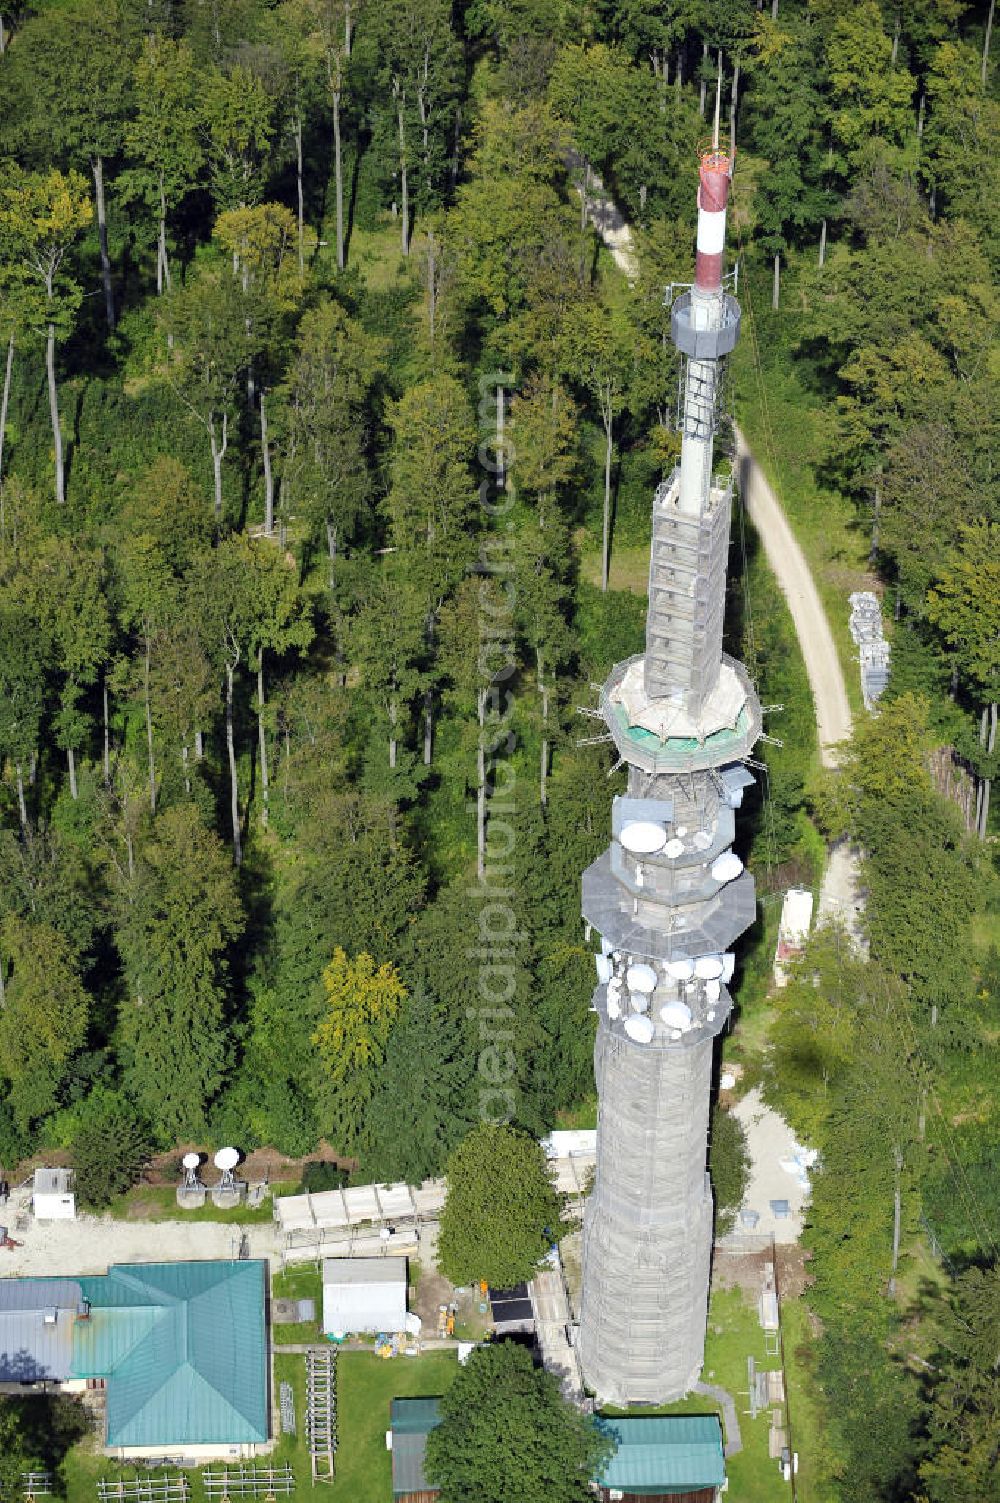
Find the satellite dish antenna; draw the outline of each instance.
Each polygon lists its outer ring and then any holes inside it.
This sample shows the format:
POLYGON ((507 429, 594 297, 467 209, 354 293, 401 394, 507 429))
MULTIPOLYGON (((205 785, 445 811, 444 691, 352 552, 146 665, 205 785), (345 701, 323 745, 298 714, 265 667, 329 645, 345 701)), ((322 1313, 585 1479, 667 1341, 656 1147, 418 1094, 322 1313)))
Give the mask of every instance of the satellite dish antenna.
POLYGON ((633 1013, 640 1014, 645 1013, 649 1007, 649 998, 647 994, 638 991, 629 993, 629 1003, 633 1013))
POLYGON ((629 1038, 638 1043, 647 1044, 653 1039, 654 1027, 649 1017, 640 1015, 627 1018, 624 1024, 624 1029, 629 1038))
POLYGON ((721 957, 717 955, 707 955, 698 958, 695 963, 694 972, 696 977, 703 980, 718 979, 723 975, 724 966, 721 957))
POLYGON ((201 1161, 200 1154, 194 1151, 183 1154, 182 1163, 184 1172, 183 1185, 185 1190, 198 1188, 198 1182, 197 1171, 201 1161))
POLYGON ((668 975, 673 979, 680 981, 688 981, 694 974, 694 962, 688 958, 668 962, 666 968, 668 975))
POLYGON ((651 993, 656 989, 657 977, 655 969, 651 966, 644 963, 630 965, 626 973, 626 982, 631 991, 643 993, 651 993))
POLYGON ((660 1011, 660 1016, 665 1025, 674 1030, 684 1031, 691 1027, 692 1021, 692 1011, 684 1002, 675 1001, 666 1004, 660 1011))
POLYGON ((666 843, 667 838, 666 831, 662 825, 649 821, 633 821, 623 825, 619 838, 621 845, 633 854, 652 854, 662 849, 666 843))
POLYGON ((678 838, 673 838, 666 843, 663 849, 663 853, 667 858, 672 860, 677 858, 684 853, 683 841, 678 838))
POLYGON ((220 1190, 235 1190, 233 1171, 238 1163, 240 1156, 239 1151, 233 1147, 223 1147, 214 1156, 214 1164, 221 1172, 220 1190))
POLYGON ((710 868, 713 880, 724 883, 732 880, 739 876, 743 870, 743 864, 740 858, 730 850, 723 853, 715 859, 710 868))

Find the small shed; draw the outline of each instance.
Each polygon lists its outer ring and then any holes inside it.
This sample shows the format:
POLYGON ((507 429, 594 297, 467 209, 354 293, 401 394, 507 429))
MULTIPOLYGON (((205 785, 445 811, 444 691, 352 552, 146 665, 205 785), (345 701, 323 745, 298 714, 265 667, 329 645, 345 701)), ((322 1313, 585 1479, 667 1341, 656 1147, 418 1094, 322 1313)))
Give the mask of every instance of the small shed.
POLYGON ((381 1258, 330 1258, 323 1261, 323 1329, 326 1334, 339 1336, 350 1333, 387 1333, 404 1332, 407 1328, 407 1258, 390 1256, 381 1258))
POLYGON ((392 1486, 394 1503, 432 1503, 439 1495, 439 1491, 428 1483, 424 1470, 424 1460, 427 1437, 440 1421, 439 1400, 435 1398, 406 1398, 393 1400, 391 1406, 391 1429, 388 1436, 392 1458, 392 1486))
POLYGON ((73 1170, 66 1168, 39 1167, 34 1172, 32 1187, 32 1211, 37 1220, 75 1220, 75 1196, 73 1192, 73 1170))
POLYGON ((717 1415, 680 1415, 620 1418, 598 1417, 598 1426, 617 1447, 594 1482, 603 1503, 717 1503, 726 1478, 721 1424, 717 1415))

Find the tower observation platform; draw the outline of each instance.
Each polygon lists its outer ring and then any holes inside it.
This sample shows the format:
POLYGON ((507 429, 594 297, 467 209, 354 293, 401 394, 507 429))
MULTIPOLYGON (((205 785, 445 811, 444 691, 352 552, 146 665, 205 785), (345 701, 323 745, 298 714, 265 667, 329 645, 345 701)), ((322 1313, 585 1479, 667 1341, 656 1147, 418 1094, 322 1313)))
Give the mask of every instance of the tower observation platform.
POLYGON ((731 161, 715 148, 702 154, 699 178, 697 256, 695 285, 672 305, 672 339, 684 358, 680 464, 654 495, 645 653, 616 665, 600 692, 600 711, 628 772, 627 792, 612 803, 612 845, 583 875, 583 916, 601 938, 594 1003, 599 1017, 594 1063, 599 1102, 596 1179, 584 1216, 582 1303, 579 1348, 585 1382, 604 1403, 667 1402, 680 1398, 697 1383, 703 1363, 713 1225, 713 1197, 706 1166, 713 1050, 730 1014, 733 944, 755 919, 754 884, 732 847, 736 810, 753 778, 744 764, 761 730, 760 705, 744 667, 721 651, 733 484, 712 469, 721 361, 736 346, 740 321, 739 303, 723 287, 722 269, 731 161))

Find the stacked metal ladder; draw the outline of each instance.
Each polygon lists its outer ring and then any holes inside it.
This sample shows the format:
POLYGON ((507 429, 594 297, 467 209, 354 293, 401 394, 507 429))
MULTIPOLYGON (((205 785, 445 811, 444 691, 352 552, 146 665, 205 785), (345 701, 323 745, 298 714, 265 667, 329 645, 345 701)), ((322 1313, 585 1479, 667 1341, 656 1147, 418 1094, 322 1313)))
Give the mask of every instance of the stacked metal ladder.
POLYGON ((335 1469, 334 1464, 337 1441, 336 1355, 334 1350, 310 1349, 306 1355, 307 1379, 307 1431, 313 1482, 333 1482, 335 1469))

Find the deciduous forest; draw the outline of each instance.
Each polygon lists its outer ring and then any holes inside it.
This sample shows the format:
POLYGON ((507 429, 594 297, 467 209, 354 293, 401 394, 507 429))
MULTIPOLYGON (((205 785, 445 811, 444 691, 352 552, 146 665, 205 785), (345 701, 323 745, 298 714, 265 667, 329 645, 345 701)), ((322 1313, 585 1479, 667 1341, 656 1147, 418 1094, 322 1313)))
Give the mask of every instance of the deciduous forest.
POLYGON ((980 1503, 998 1495, 996 1041, 1000 1033, 1000 912, 994 852, 1000 609, 1000 89, 987 0, 183 0, 0 0, 0 1163, 67 1148, 85 1165, 112 1144, 124 1185, 149 1153, 192 1142, 342 1154, 366 1177, 415 1180, 437 1173, 480 1116, 482 1016, 475 1006, 485 879, 497 871, 517 920, 502 1053, 515 1125, 535 1136, 593 1113, 592 957, 579 916, 579 873, 607 845, 610 798, 623 782, 584 716, 611 664, 641 646, 651 491, 677 455, 675 362, 663 289, 692 279, 697 154, 719 99, 722 135, 736 150, 729 255, 750 300, 726 401, 794 390, 793 444, 867 553, 893 646, 893 681, 876 718, 864 715, 836 776, 817 773, 811 703, 788 620, 748 526, 734 522, 728 633, 778 713, 740 832, 762 915, 742 961, 745 1008, 759 1010, 781 891, 818 878, 825 840, 848 835, 863 850, 868 961, 835 929, 821 933, 769 1017, 756 1071, 797 1132, 822 1150, 808 1226, 813 1383, 824 1395, 824 1469, 830 1498, 980 1503), (587 221, 586 197, 598 177, 634 228, 639 272, 630 286, 587 221), (945 764, 968 792, 959 811, 945 764))

